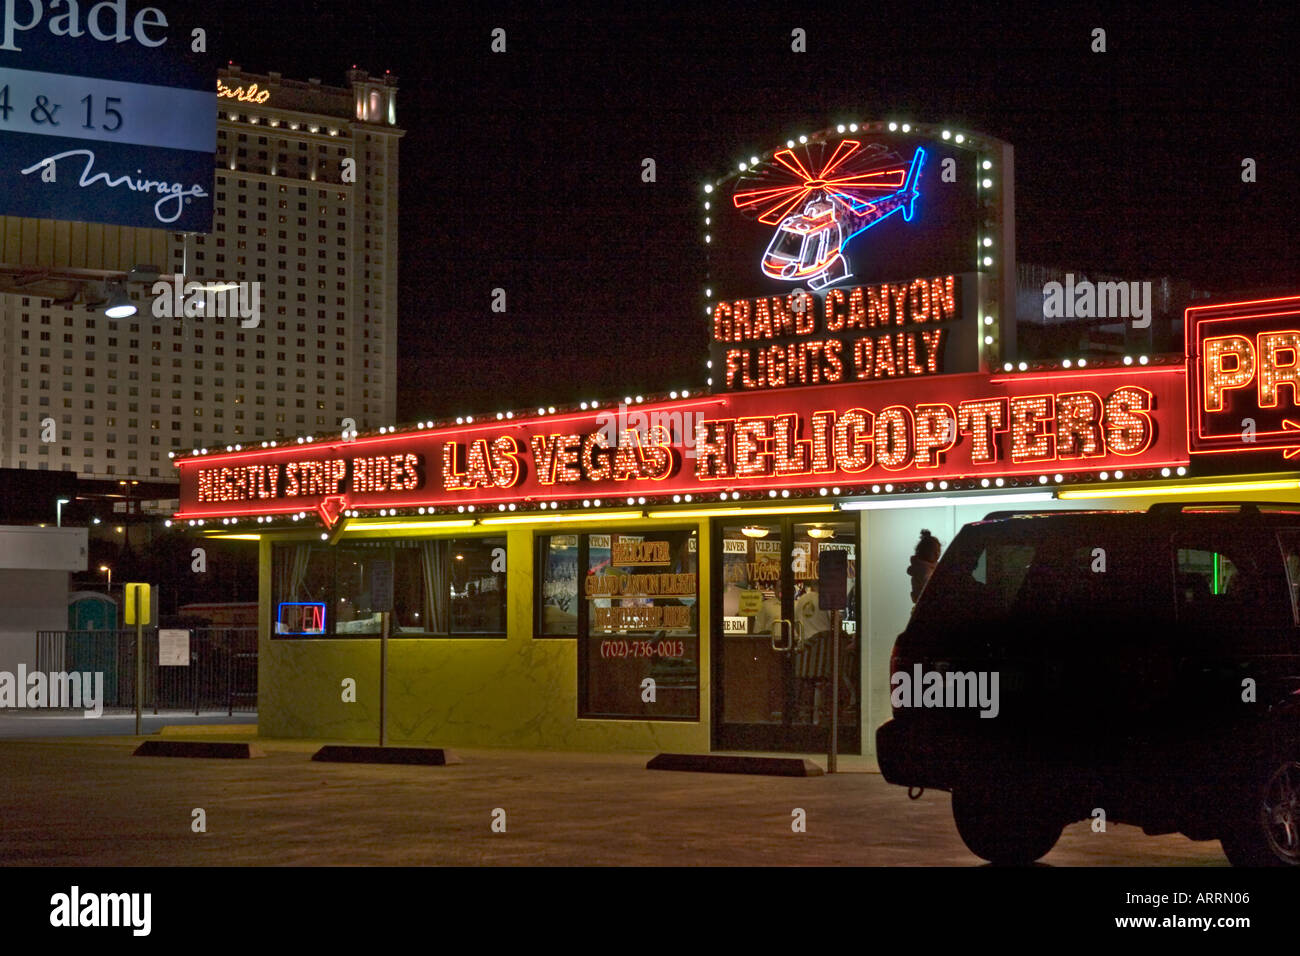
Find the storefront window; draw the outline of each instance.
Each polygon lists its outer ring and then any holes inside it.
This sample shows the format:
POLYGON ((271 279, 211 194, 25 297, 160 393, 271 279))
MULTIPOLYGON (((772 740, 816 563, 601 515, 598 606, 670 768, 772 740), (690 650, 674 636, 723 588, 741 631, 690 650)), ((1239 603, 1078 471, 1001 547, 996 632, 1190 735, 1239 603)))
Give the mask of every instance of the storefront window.
POLYGON ((377 563, 392 561, 393 578, 392 636, 503 636, 505 632, 505 538, 474 538, 370 542, 352 542, 334 547, 313 543, 276 544, 273 549, 273 628, 276 636, 378 636, 382 630, 382 613, 373 607, 373 585, 377 563))
POLYGON ((542 537, 539 542, 539 636, 570 634, 578 636, 579 717, 590 718, 698 719, 699 693, 698 539, 694 530, 640 531, 634 535, 609 532, 542 537), (583 571, 579 590, 577 568, 583 571))
POLYGON ((450 582, 450 629, 453 634, 503 633, 506 629, 505 584, 505 539, 467 539, 451 541, 448 563, 450 582))

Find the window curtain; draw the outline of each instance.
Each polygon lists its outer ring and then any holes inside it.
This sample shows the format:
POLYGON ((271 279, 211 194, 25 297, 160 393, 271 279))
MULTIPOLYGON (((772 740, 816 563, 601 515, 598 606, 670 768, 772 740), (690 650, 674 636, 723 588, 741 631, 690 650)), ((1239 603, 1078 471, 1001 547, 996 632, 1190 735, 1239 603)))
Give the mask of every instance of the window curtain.
POLYGON ((425 618, 429 632, 440 634, 450 633, 450 585, 447 563, 448 550, 444 541, 422 541, 420 545, 423 583, 425 618))
POLYGON ((276 583, 278 602, 299 601, 305 598, 300 592, 306 577, 311 555, 312 545, 305 543, 285 546, 282 550, 283 558, 278 568, 279 574, 276 583))
MULTIPOLYGON (((277 550, 280 556, 275 583, 276 602, 295 602, 304 600, 305 596, 300 593, 305 581, 313 547, 307 543, 281 546, 277 550)), ((279 632, 278 607, 273 609, 272 628, 279 632)))

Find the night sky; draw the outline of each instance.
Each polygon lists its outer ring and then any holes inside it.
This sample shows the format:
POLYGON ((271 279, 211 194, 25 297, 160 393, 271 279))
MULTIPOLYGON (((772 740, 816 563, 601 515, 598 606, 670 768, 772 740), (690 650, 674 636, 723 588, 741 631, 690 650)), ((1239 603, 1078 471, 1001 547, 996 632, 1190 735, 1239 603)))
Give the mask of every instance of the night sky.
POLYGON ((1229 7, 1180 4, 1170 13, 1107 12, 1090 4, 1074 12, 1003 11, 995 4, 912 15, 893 4, 714 4, 683 11, 678 4, 611 4, 636 16, 566 5, 321 2, 221 2, 202 7, 223 26, 220 61, 341 86, 349 65, 399 75, 401 253, 398 421, 702 386, 707 348, 698 189, 743 158, 843 120, 910 119, 988 133, 1015 145, 1018 260, 1106 272, 1135 278, 1171 275, 1218 294, 1266 287, 1300 291, 1294 233, 1300 176, 1293 137, 1298 98, 1290 18, 1278 4, 1238 14, 1229 7), (507 30, 507 53, 490 52, 492 28, 507 30), (1258 161, 1257 183, 1241 183, 1242 158, 1258 161), (807 30, 807 53, 791 52, 791 29, 807 30), (491 291, 506 289, 508 312, 490 312, 491 291), (1089 51, 1094 27, 1106 29, 1106 54, 1089 51), (641 160, 656 159, 657 183, 641 182, 641 160))

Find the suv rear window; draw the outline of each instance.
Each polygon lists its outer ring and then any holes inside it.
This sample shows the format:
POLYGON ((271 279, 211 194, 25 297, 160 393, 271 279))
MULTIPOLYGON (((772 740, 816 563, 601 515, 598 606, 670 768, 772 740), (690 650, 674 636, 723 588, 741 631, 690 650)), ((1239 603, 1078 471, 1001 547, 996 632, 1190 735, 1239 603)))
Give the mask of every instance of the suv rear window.
POLYGON ((1264 626, 1283 626, 1294 623, 1294 610, 1286 568, 1275 536, 1264 532, 1225 534, 1219 530, 1178 532, 1174 537, 1176 594, 1180 617, 1186 622, 1237 623, 1264 626))
POLYGON ((1020 618, 1090 621, 1122 619, 1128 621, 1171 610, 1173 604, 1167 565, 1138 534, 1110 528, 1055 527, 1040 521, 1014 521, 995 525, 973 525, 963 529, 946 552, 924 592, 916 610, 919 619, 931 622, 1020 618))

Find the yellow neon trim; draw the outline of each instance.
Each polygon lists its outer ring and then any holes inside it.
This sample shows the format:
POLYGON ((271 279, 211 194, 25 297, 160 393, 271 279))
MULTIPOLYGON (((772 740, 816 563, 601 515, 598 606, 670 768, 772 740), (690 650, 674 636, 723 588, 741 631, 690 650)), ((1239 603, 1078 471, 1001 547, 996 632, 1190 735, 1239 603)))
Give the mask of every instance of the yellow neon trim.
POLYGON ((1075 499, 1207 494, 1283 490, 1300 490, 1300 481, 1293 480, 1278 480, 1194 485, 1174 487, 1133 487, 1091 490, 1062 490, 1058 492, 1058 499, 1075 499))
POLYGON ((629 520, 639 519, 644 516, 642 511, 632 511, 628 512, 616 512, 601 514, 573 514, 521 515, 497 517, 486 517, 480 520, 481 525, 495 525, 537 523, 561 525, 578 522, 589 522, 629 520))
POLYGON ((209 531, 204 534, 208 536, 218 536, 226 539, 239 540, 260 540, 261 535, 257 534, 222 534, 219 532, 213 532, 209 531))
POLYGON ((473 526, 476 522, 472 519, 463 520, 392 522, 361 523, 354 518, 344 533, 373 530, 408 530, 431 529, 473 526))
POLYGON ((693 510, 687 509, 668 511, 648 511, 648 517, 657 519, 677 517, 709 517, 739 515, 773 515, 827 513, 837 510, 834 504, 821 505, 760 508, 737 507, 693 510))

